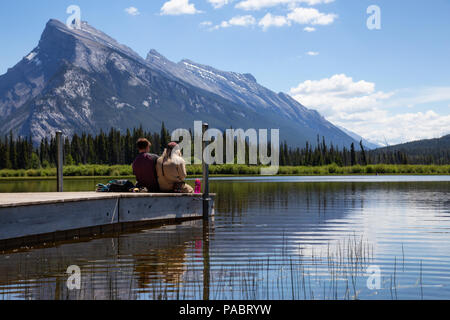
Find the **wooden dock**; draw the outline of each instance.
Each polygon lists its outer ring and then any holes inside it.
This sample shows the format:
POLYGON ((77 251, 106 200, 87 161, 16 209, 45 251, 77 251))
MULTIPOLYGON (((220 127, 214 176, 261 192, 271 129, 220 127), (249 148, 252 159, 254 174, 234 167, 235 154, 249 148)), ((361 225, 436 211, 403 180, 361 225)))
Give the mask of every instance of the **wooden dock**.
MULTIPOLYGON (((69 193, 28 193, 0 194, 0 248, 21 245, 28 245, 35 242, 58 240, 77 236, 102 233, 108 230, 120 230, 128 225, 142 225, 171 223, 204 218, 203 211, 203 196, 199 194, 181 194, 119 193, 71 192, 69 193)), ((209 195, 210 201, 208 216, 214 215, 214 195, 209 195)))

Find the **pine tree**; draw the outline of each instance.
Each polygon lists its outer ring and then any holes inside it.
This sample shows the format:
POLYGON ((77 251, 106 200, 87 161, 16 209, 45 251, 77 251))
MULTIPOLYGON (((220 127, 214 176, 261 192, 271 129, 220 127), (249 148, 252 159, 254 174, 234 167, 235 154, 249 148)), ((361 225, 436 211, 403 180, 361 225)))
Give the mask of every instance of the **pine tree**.
POLYGON ((367 164, 368 166, 368 163, 365 150, 361 139, 360 143, 361 153, 362 161, 362 165, 366 166, 367 164))
POLYGON ((11 167, 13 169, 18 169, 17 164, 17 152, 16 145, 14 140, 12 131, 10 132, 9 141, 9 152, 11 167))
POLYGON ((35 152, 33 152, 31 158, 31 166, 29 166, 33 169, 37 169, 41 168, 41 165, 39 157, 35 152))
POLYGON ((74 135, 71 142, 71 154, 75 164, 77 164, 77 165, 82 163, 82 151, 81 142, 79 136, 76 134, 74 134, 74 135))
POLYGON ((170 134, 166 128, 164 122, 162 122, 162 125, 160 135, 160 148, 161 154, 170 142, 170 134))
POLYGON ((8 160, 7 157, 8 155, 6 150, 7 148, 5 143, 2 142, 4 141, 0 141, 0 171, 1 169, 5 169, 7 168, 7 164, 8 160))
POLYGON ((357 162, 356 161, 356 155, 354 143, 352 143, 351 146, 351 152, 350 150, 351 156, 351 166, 355 166, 357 162))

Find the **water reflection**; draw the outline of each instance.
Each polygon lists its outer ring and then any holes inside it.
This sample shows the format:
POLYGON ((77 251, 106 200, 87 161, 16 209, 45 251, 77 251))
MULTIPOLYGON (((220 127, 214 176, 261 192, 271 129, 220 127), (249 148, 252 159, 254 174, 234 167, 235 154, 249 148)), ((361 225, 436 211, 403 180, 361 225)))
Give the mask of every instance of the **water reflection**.
POLYGON ((137 299, 141 293, 153 294, 155 299, 159 298, 171 291, 170 287, 175 287, 181 283, 185 272, 189 253, 204 245, 203 226, 201 221, 195 221, 173 226, 167 226, 156 229, 145 230, 138 233, 118 235, 94 239, 87 241, 50 244, 30 249, 13 250, 0 255, 0 288, 3 298, 40 299, 137 299), (66 283, 69 275, 65 272, 70 265, 77 265, 81 268, 82 278, 81 290, 68 290, 66 283))
POLYGON ((83 241, 78 240, 0 254, 0 298, 9 299, 347 299, 412 299, 431 298, 450 299, 450 259, 448 249, 450 242, 450 182, 344 182, 340 183, 320 182, 302 183, 287 179, 283 182, 214 181, 210 188, 217 194, 215 219, 208 224, 200 221, 83 241), (68 265, 79 265, 83 274, 81 291, 69 291, 66 286, 68 265), (381 289, 373 290, 368 289, 366 271, 369 266, 377 266, 382 270, 381 289))

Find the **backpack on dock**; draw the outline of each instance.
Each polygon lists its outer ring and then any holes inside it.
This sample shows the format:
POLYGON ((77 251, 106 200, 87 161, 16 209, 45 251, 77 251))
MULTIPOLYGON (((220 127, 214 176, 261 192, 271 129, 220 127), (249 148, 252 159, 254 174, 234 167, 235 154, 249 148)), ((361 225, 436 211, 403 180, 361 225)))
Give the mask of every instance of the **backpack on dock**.
POLYGON ((106 185, 102 184, 98 184, 97 187, 97 192, 117 192, 115 193, 131 192, 135 187, 135 186, 131 181, 127 180, 112 180, 106 185))

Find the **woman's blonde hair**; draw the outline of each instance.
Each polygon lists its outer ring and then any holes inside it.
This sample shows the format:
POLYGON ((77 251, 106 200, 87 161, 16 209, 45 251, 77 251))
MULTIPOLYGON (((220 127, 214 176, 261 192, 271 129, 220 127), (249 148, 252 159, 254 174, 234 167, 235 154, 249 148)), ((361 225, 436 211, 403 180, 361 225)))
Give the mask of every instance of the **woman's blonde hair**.
POLYGON ((185 163, 185 162, 182 156, 179 146, 177 145, 176 147, 172 148, 169 147, 165 149, 163 154, 162 156, 164 160, 165 161, 167 161, 169 158, 173 163, 177 164, 181 164, 185 163))

